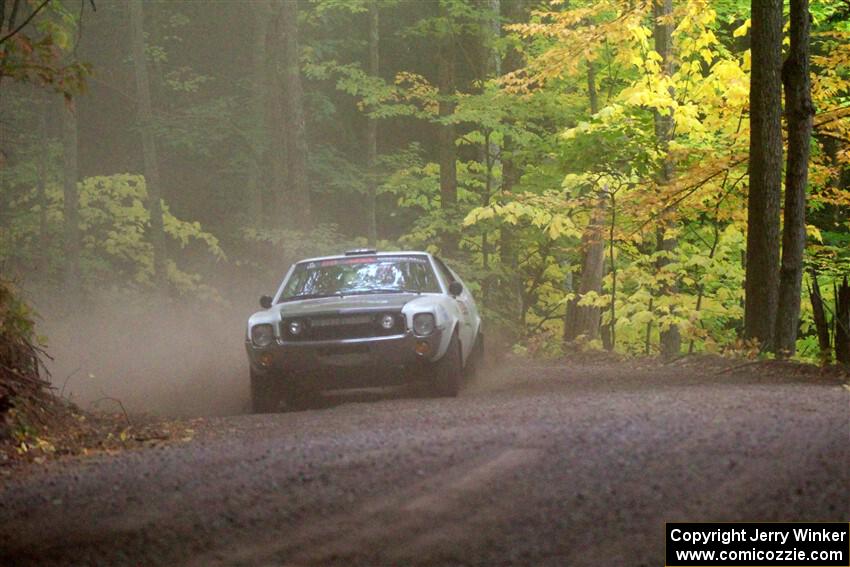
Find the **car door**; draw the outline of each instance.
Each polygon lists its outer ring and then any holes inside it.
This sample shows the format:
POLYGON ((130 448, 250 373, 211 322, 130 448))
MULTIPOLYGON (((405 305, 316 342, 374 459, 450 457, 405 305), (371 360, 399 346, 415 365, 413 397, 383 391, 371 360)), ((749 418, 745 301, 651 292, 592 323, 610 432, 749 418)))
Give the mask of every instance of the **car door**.
POLYGON ((441 260, 435 257, 436 263, 447 286, 454 281, 460 282, 463 287, 462 293, 453 299, 457 309, 457 314, 459 322, 458 331, 462 346, 463 360, 466 361, 471 354, 474 345, 480 319, 478 314, 477 307, 469 290, 457 274, 452 270, 441 260))

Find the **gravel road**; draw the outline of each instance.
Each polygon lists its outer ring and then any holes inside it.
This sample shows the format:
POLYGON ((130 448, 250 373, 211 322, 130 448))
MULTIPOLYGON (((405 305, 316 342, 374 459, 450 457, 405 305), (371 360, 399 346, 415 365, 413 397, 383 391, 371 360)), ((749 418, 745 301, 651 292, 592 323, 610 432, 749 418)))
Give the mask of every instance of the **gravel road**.
POLYGON ((847 521, 850 517, 850 392, 838 383, 772 373, 721 373, 696 367, 656 368, 614 364, 539 366, 524 363, 493 370, 456 399, 342 397, 323 409, 272 415, 248 415, 205 420, 191 441, 110 455, 62 460, 26 470, 0 484, 0 565, 444 565, 663 566, 664 521, 847 521))

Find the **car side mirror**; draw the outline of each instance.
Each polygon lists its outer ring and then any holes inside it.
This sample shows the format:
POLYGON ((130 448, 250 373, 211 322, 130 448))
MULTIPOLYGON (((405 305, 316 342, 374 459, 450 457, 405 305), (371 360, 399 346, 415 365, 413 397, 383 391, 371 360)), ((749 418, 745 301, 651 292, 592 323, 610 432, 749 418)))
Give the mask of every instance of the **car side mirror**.
POLYGON ((456 297, 463 293, 463 286, 459 281, 454 281, 449 284, 449 294, 456 297))
POLYGON ((267 309, 271 308, 272 304, 272 297, 271 297, 267 295, 262 295, 260 298, 259 302, 261 307, 265 309, 267 309))

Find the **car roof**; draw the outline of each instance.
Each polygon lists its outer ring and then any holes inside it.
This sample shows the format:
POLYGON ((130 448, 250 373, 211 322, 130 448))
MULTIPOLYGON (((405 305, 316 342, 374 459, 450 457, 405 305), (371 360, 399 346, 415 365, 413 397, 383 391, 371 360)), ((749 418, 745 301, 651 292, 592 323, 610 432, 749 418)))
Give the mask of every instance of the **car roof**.
POLYGON ((341 254, 328 256, 309 258, 298 261, 296 264, 319 261, 350 258, 360 256, 376 257, 387 256, 394 256, 417 255, 431 257, 430 253, 423 251, 411 251, 393 251, 371 252, 367 252, 352 254, 341 254))

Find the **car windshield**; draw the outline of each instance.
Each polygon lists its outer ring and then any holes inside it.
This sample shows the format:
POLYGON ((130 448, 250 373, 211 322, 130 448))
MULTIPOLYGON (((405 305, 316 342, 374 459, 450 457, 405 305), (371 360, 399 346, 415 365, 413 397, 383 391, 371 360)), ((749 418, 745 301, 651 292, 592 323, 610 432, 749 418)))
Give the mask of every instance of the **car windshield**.
POLYGON ((339 258, 298 263, 287 282, 281 297, 281 301, 302 298, 378 293, 424 292, 440 292, 438 281, 426 256, 364 256, 339 258))

